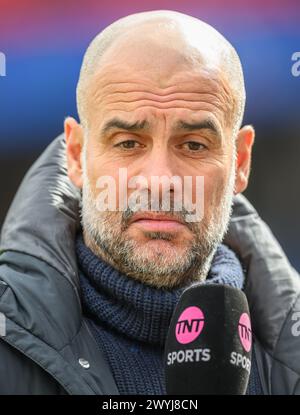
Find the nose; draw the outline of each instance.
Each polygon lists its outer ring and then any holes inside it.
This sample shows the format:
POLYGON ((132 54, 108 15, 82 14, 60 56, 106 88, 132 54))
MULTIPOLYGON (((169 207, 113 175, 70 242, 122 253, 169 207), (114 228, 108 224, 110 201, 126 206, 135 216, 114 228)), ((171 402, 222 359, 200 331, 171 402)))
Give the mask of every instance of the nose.
POLYGON ((146 158, 144 157, 139 173, 145 180, 140 187, 140 191, 145 191, 146 182, 147 184, 148 193, 152 203, 152 207, 156 206, 157 210, 160 202, 163 206, 163 202, 169 203, 163 199, 166 196, 170 197, 170 202, 171 204, 174 197, 175 184, 179 181, 176 177, 175 169, 175 165, 170 149, 166 146, 168 145, 158 144, 153 146, 146 158))
POLYGON ((171 155, 171 152, 167 145, 158 144, 153 146, 146 159, 143 160, 143 164, 141 167, 141 174, 146 177, 157 176, 166 176, 171 178, 174 174, 174 168, 171 155))

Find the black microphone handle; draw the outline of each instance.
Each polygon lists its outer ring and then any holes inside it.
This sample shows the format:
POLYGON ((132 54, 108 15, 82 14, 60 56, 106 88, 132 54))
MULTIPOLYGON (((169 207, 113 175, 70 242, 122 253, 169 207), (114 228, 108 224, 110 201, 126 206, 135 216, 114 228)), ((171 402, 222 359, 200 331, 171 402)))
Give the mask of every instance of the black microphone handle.
POLYGON ((197 284, 185 290, 176 307, 172 317, 165 347, 165 366, 166 388, 168 394, 175 395, 190 394, 194 395, 211 394, 227 394, 240 395, 245 394, 249 379, 251 367, 251 355, 252 335, 248 304, 245 294, 240 290, 226 285, 214 284, 197 284))

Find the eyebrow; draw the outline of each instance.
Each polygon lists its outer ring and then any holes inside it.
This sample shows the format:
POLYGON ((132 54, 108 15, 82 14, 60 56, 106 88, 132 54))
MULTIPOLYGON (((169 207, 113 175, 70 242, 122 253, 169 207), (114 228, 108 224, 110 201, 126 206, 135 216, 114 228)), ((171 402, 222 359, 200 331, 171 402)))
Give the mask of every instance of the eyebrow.
POLYGON ((221 139, 222 135, 220 130, 218 126, 214 121, 210 119, 207 119, 202 121, 193 123, 189 123, 184 121, 179 121, 176 126, 176 129, 183 130, 185 130, 189 132, 197 131, 205 129, 207 129, 213 132, 217 137, 221 139))
MULTIPOLYGON (((112 130, 118 129, 132 132, 136 132, 141 131, 150 130, 150 123, 146 120, 137 121, 133 123, 114 117, 114 118, 106 122, 101 130, 101 135, 104 136, 112 130)), ((208 119, 202 121, 191 123, 186 122, 181 120, 174 125, 174 130, 184 130, 190 132, 202 130, 206 129, 211 131, 217 138, 221 140, 222 134, 217 124, 213 120, 208 118, 208 119)))
POLYGON ((126 121, 122 120, 118 118, 114 118, 105 123, 101 131, 101 134, 104 135, 111 131, 111 130, 118 129, 129 131, 136 131, 147 130, 151 127, 150 126, 149 122, 145 120, 141 121, 137 121, 133 123, 130 123, 126 121))

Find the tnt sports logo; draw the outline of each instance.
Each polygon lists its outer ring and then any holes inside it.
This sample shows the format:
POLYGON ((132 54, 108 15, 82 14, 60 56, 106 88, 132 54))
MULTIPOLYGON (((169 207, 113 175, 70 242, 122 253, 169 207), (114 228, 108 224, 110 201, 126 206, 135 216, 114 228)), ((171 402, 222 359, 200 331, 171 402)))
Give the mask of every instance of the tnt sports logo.
POLYGON ((243 313, 240 318, 238 326, 239 338, 240 336, 241 343, 246 352, 249 352, 251 348, 252 342, 252 335, 251 324, 250 319, 247 313, 243 313))
POLYGON ((195 340, 200 334, 203 329, 204 325, 204 315, 201 309, 195 306, 190 306, 183 311, 180 316, 176 324, 175 331, 176 338, 179 343, 183 344, 187 344, 195 340))

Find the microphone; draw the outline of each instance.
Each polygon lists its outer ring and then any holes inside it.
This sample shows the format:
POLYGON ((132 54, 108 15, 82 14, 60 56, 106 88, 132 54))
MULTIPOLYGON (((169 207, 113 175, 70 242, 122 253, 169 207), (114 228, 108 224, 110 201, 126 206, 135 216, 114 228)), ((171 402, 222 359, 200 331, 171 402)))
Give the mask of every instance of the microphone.
POLYGON ((167 394, 174 395, 245 395, 249 379, 251 367, 251 357, 252 335, 247 298, 242 291, 226 285, 215 284, 199 285, 188 287, 183 293, 174 311, 171 321, 165 346, 165 374, 167 394))

